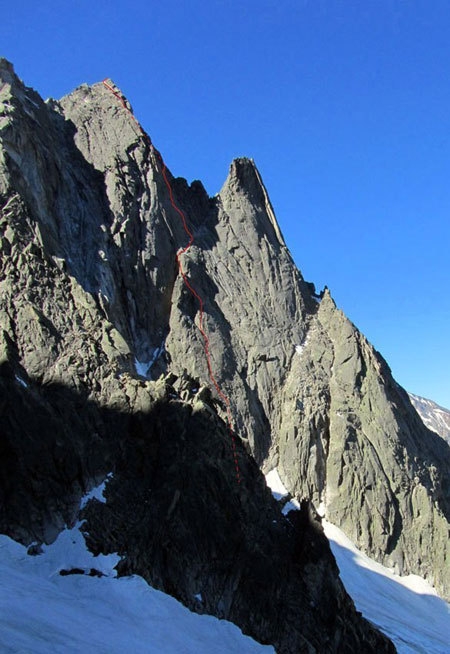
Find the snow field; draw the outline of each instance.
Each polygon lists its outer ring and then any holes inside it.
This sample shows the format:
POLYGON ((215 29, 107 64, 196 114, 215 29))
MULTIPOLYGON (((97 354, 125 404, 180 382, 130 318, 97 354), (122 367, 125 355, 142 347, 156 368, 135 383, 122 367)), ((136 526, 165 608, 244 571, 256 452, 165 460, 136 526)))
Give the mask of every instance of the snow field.
MULTIPOLYGON (((323 519, 322 524, 339 568, 341 578, 347 591, 364 617, 374 624, 394 642, 399 654, 450 654, 450 605, 438 596, 435 590, 421 577, 414 575, 401 577, 359 551, 340 529, 323 519)), ((266 481, 276 500, 284 498, 288 493, 281 480, 277 470, 273 469, 266 476, 266 481)), ((324 515, 327 507, 321 506, 324 515)))
MULTIPOLYGON (((42 553, 34 556, 27 554, 27 548, 4 535, 0 535, 0 652, 11 654, 121 654, 128 652, 142 654, 274 654, 274 648, 261 645, 243 634, 234 624, 211 616, 192 613, 175 599, 150 587, 140 576, 117 578, 114 567, 119 560, 118 554, 94 556, 88 551, 78 523, 73 529, 63 531, 52 545, 42 547, 42 553), (60 570, 68 570, 80 568, 85 574, 60 575, 60 570), (92 568, 105 576, 88 576, 92 568)), ((91 497, 103 502, 104 482, 83 498, 82 507, 91 497)))

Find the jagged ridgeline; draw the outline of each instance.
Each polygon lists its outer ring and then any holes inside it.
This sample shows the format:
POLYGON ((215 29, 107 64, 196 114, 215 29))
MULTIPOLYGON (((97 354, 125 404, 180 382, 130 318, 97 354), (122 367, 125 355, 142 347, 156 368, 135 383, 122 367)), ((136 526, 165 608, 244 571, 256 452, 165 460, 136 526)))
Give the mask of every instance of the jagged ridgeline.
POLYGON ((297 518, 283 518, 260 474, 276 466, 290 493, 323 507, 326 515, 364 550, 399 571, 425 575, 447 597, 449 592, 450 447, 439 436, 426 429, 382 358, 335 305, 328 291, 319 297, 298 271, 284 242, 258 170, 250 159, 235 159, 220 194, 210 199, 201 183, 168 176, 177 205, 183 211, 195 242, 181 258, 185 274, 204 302, 204 318, 215 376, 231 402, 242 482, 237 484, 224 410, 210 385, 203 340, 198 328, 199 306, 180 276, 175 257, 188 240, 161 173, 161 162, 126 109, 103 84, 80 87, 60 101, 46 101, 21 83, 8 62, 0 60, 0 254, 0 408, 0 530, 24 542, 53 539, 62 527, 76 518, 81 493, 113 471, 105 504, 86 509, 90 546, 96 551, 120 551, 122 573, 136 572, 192 607, 231 619, 260 641, 275 643, 279 651, 390 651, 390 644, 359 617, 341 585, 327 542, 305 505, 297 518), (205 604, 199 607, 192 598, 201 591, 205 604))

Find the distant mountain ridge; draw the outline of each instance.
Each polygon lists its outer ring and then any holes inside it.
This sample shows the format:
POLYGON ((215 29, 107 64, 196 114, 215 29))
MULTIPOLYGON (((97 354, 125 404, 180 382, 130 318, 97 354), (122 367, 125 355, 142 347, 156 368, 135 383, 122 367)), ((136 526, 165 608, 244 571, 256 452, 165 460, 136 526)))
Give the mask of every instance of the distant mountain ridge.
POLYGON ((431 400, 409 393, 409 396, 413 405, 427 427, 438 434, 450 444, 450 410, 443 407, 431 400))

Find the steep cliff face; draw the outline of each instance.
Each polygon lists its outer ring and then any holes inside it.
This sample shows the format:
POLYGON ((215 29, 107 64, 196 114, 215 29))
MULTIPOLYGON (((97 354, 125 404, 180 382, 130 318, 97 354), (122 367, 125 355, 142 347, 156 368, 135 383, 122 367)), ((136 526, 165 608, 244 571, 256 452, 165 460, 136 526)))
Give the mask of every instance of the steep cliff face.
MULTIPOLYGON (((233 161, 227 180, 218 196, 209 199, 200 182, 195 182, 189 187, 184 180, 171 180, 176 198, 194 234, 194 243, 181 258, 184 271, 200 297, 205 298, 205 324, 211 343, 212 366, 234 409, 235 427, 241 438, 248 440, 258 461, 263 462, 270 448, 272 423, 277 420, 280 402, 275 402, 294 351, 293 343, 303 340, 308 315, 314 308, 310 290, 295 267, 280 233, 264 187, 254 163, 247 159, 233 161)), ((102 276, 110 280, 106 287, 109 300, 106 310, 109 318, 126 338, 138 359, 149 362, 164 345, 167 355, 157 370, 168 368, 178 374, 187 368, 192 376, 208 379, 208 373, 202 338, 197 327, 199 307, 176 270, 175 254, 188 240, 179 216, 171 205, 161 172, 161 162, 128 114, 102 84, 89 89, 82 88, 61 101, 64 114, 76 127, 75 143, 90 164, 105 175, 105 188, 112 214, 112 242, 105 246, 102 276)))
POLYGON ((419 570, 445 592, 448 587, 448 563, 450 554, 448 537, 449 501, 449 448, 441 438, 426 429, 411 406, 407 394, 393 379, 386 363, 336 306, 327 292, 293 363, 285 388, 284 418, 280 427, 278 445, 281 472, 296 495, 311 497, 317 506, 321 505, 327 519, 340 527, 374 557, 401 573, 419 570))
MULTIPOLYGON (((61 116, 62 104, 45 103, 15 77, 11 66, 2 60, 0 132, 1 136, 0 296, 0 531, 26 543, 49 541, 79 517, 81 496, 109 474, 106 505, 92 500, 84 510, 86 537, 94 552, 115 550, 121 554, 120 574, 139 573, 153 585, 181 599, 191 609, 230 619, 259 641, 275 644, 279 652, 394 651, 392 644, 361 618, 339 580, 337 567, 319 524, 310 517, 308 508, 287 519, 271 495, 253 458, 239 441, 235 449, 242 482, 237 483, 228 430, 207 387, 186 374, 163 376, 155 383, 136 373, 136 361, 156 359, 170 330, 173 295, 189 306, 183 321, 192 336, 195 311, 178 285, 175 254, 185 234, 179 227, 159 176, 161 164, 124 121, 117 134, 129 139, 125 148, 111 140, 110 164, 101 171, 86 159, 74 139, 75 125, 61 116), (127 165, 135 171, 128 179, 127 165)), ((100 116, 113 134, 115 107, 103 97, 107 118, 88 99, 105 88, 81 89, 82 108, 100 116)), ((173 179, 171 183, 207 213, 214 205, 198 184, 191 189, 173 179)), ((166 352, 153 367, 181 369, 166 352)), ((200 360, 205 356, 196 334, 191 343, 200 360)), ((186 364, 196 365, 194 353, 186 352, 186 364)))
MULTIPOLYGON (((48 490, 48 507, 40 515, 38 506, 43 472, 36 475, 32 522, 11 527, 13 512, 3 509, 3 526, 22 538, 46 538, 75 512, 75 497, 119 460, 120 437, 100 411, 120 408, 121 415, 148 409, 146 380, 170 373, 209 383, 209 372, 199 325, 199 306, 177 270, 176 255, 189 241, 163 178, 163 162, 121 101, 104 85, 82 86, 64 99, 45 103, 15 77, 11 65, 1 61, 0 168, 1 227, 0 330, 6 386, 24 384, 22 393, 35 391, 42 400, 41 385, 75 391, 62 414, 43 402, 56 421, 49 435, 50 451, 59 446, 58 430, 88 401, 90 423, 83 423, 75 449, 97 447, 88 465, 85 454, 69 474, 72 498, 55 507, 54 491, 48 490), (96 436, 84 441, 81 432, 96 436)), ((177 206, 181 209, 194 236, 193 244, 180 258, 186 277, 202 298, 214 375, 231 401, 233 424, 238 437, 266 471, 277 464, 283 481, 292 493, 324 505, 327 518, 343 528, 362 548, 403 571, 426 574, 444 594, 449 592, 448 540, 450 447, 422 425, 403 390, 395 383, 385 362, 334 304, 328 292, 320 301, 296 268, 281 235, 260 175, 251 159, 234 160, 220 194, 210 199, 199 181, 188 184, 167 174, 177 206)), ((4 447, 24 481, 38 465, 37 447, 32 461, 20 461, 20 453, 33 439, 37 427, 15 443, 11 425, 11 439, 4 447)), ((17 497, 17 489, 4 467, 4 497, 17 497)), ((216 407, 223 418, 224 410, 217 401, 216 407)), ((239 456, 247 456, 239 443, 239 456)))

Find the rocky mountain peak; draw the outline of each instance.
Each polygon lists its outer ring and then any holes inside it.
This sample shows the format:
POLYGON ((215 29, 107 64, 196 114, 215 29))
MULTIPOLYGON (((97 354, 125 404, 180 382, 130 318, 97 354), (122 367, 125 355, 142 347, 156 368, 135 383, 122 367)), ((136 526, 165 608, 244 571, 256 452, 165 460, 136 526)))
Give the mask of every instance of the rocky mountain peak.
POLYGON ((251 212, 259 219, 255 224, 258 236, 266 236, 275 244, 286 247, 264 184, 253 159, 243 157, 232 160, 228 176, 219 194, 224 206, 235 205, 241 202, 243 211, 247 214, 251 212))
POLYGON ((7 83, 11 84, 17 79, 15 73, 13 64, 3 57, 0 57, 0 78, 3 83, 7 83))
POLYGON ((259 174, 253 159, 245 157, 241 157, 233 160, 230 166, 229 173, 224 185, 224 189, 229 188, 232 192, 245 194, 250 198, 254 198, 255 202, 261 202, 263 196, 259 174))
POLYGON ((212 590, 208 610, 234 618, 265 641, 280 643, 280 651, 338 651, 344 637, 354 644, 347 651, 376 651, 376 637, 359 624, 333 570, 318 526, 309 522, 309 506, 322 504, 326 515, 367 552, 401 572, 423 573, 444 595, 449 593, 450 447, 420 421, 405 392, 395 382, 385 361, 335 304, 327 289, 320 300, 296 267, 285 244, 260 174, 251 158, 235 159, 220 194, 210 199, 200 183, 172 177, 136 122, 120 91, 111 92, 105 85, 83 86, 58 101, 43 102, 14 78, 9 65, 2 63, 7 86, 0 89, 4 102, 0 119, 0 337, 2 430, 0 434, 0 529, 24 541, 51 539, 64 524, 76 520, 78 501, 84 491, 113 471, 110 504, 89 514, 92 545, 98 551, 118 548, 123 555, 122 573, 135 571, 186 602, 201 582, 212 590), (281 546, 275 577, 293 574, 294 586, 283 577, 282 603, 291 616, 277 632, 278 612, 255 618, 251 603, 264 586, 257 577, 273 564, 270 541, 281 546), (303 503, 299 532, 290 520, 272 528, 276 512, 260 472, 276 467, 289 492, 303 503), (309 612, 327 587, 332 604, 321 604, 319 623, 312 618, 306 636, 299 631, 295 597, 305 597, 309 612), (238 490, 231 455, 232 443, 223 419, 231 413, 242 477, 238 490), (140 507, 145 535, 129 523, 130 506, 140 507), (232 553, 218 573, 209 564, 221 560, 223 552, 232 553), (333 618, 341 609, 346 612, 350 631, 333 618), (180 213, 193 237, 190 247, 181 253, 189 240, 180 213), (254 594, 244 594, 250 578, 254 594))
POLYGON ((1 124, 4 130, 7 116, 14 111, 14 107, 20 106, 22 111, 31 116, 36 115, 36 111, 40 112, 39 116, 42 116, 42 110, 44 103, 39 94, 33 89, 25 85, 16 74, 13 65, 7 59, 0 57, 0 97, 2 105, 2 112, 1 117, 3 120, 1 124))
POLYGON ((111 166, 111 155, 122 160, 124 153, 136 150, 143 151, 147 149, 142 130, 138 122, 134 119, 132 107, 120 89, 116 86, 112 80, 106 80, 91 86, 84 84, 80 86, 71 93, 65 96, 58 103, 65 118, 73 124, 75 130, 74 141, 82 153, 98 170, 104 172, 111 166))

